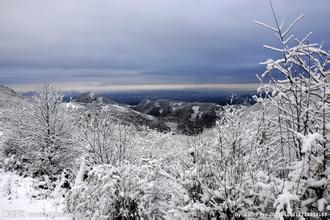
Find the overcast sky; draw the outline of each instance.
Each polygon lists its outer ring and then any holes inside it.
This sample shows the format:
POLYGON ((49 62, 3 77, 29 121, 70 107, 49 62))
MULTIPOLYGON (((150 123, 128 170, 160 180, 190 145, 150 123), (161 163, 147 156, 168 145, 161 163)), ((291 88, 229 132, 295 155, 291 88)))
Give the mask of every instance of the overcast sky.
MULTIPOLYGON (((264 67, 258 64, 274 54, 261 46, 265 44, 277 44, 275 36, 269 31, 253 23, 253 19, 273 24, 269 0, 122 0, 0 0, 0 84, 57 83, 69 83, 90 82, 104 84, 144 84, 203 83, 256 82, 255 74, 262 72, 264 67)), ((303 13, 304 20, 296 26, 295 33, 298 38, 309 32, 313 32, 311 41, 324 41, 328 50, 330 34, 330 0, 272 0, 279 18, 288 22, 303 13)))

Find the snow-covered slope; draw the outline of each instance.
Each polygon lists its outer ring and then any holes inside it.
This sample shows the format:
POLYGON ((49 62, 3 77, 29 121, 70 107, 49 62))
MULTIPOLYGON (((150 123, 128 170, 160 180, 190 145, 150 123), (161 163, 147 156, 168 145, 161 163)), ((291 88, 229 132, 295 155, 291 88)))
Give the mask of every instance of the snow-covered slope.
POLYGON ((184 102, 180 101, 167 100, 163 99, 159 100, 153 100, 145 99, 133 108, 134 109, 142 113, 151 115, 156 117, 167 123, 165 124, 171 123, 171 124, 175 123, 176 130, 184 134, 193 135, 201 133, 205 128, 210 128, 214 126, 217 119, 218 112, 222 110, 221 106, 213 103, 184 102))
POLYGON ((39 219, 37 220, 49 219, 52 217, 57 217, 51 219, 73 219, 69 216, 65 216, 63 210, 64 206, 60 198, 46 199, 35 199, 41 196, 39 192, 35 190, 34 185, 36 180, 29 178, 24 178, 14 173, 8 172, 0 171, 1 176, 0 181, 0 219, 39 219))

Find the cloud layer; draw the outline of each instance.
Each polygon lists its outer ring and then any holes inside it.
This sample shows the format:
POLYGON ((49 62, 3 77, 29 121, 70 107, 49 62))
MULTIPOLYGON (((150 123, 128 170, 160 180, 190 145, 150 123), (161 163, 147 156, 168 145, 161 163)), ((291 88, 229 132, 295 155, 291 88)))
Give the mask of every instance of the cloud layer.
MULTIPOLYGON (((277 56, 262 48, 262 44, 276 44, 276 39, 272 33, 251 22, 257 20, 273 23, 268 1, 264 0, 249 1, 245 0, 234 1, 228 0, 141 0, 137 1, 125 0, 24 0, 0 0, 0 83, 10 84, 56 82, 100 82, 108 84, 199 83, 222 82, 255 82, 255 74, 262 72, 263 67, 257 64, 270 56, 277 56)), ((290 21, 302 13, 305 15, 304 21, 296 26, 297 37, 301 37, 309 31, 313 32, 312 40, 319 41, 324 40, 327 46, 329 44, 330 30, 327 23, 330 19, 330 1, 326 0, 311 1, 305 0, 273 0, 279 18, 290 21)))

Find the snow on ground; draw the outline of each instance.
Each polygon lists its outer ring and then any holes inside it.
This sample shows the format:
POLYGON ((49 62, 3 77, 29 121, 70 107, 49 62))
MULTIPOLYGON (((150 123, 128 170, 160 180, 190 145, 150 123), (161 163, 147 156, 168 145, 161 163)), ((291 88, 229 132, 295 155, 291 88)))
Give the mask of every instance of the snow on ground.
POLYGON ((4 136, 4 132, 0 130, 0 147, 1 145, 1 140, 3 140, 5 135, 4 136))
POLYGON ((171 129, 171 131, 176 131, 178 126, 178 124, 174 122, 165 122, 165 125, 171 129))
POLYGON ((1 132, 1 126, 0 128, 0 149, 2 149, 3 145, 3 144, 5 141, 5 134, 2 130, 1 132))
POLYGON ((120 112, 127 113, 130 111, 126 108, 118 105, 110 104, 112 105, 106 105, 101 108, 104 110, 110 111, 113 110, 120 112))
POLYGON ((69 216, 65 216, 63 211, 64 205, 59 203, 60 199, 41 199, 39 200, 34 197, 38 194, 33 187, 33 183, 35 180, 31 178, 24 178, 14 173, 6 172, 1 170, 0 173, 1 176, 0 181, 0 219, 8 219, 12 220, 17 219, 36 219, 40 220, 51 219, 68 220, 73 218, 69 216))
POLYGON ((74 109, 73 110, 80 108, 80 106, 74 103, 71 102, 63 104, 66 105, 64 106, 70 109, 74 109))

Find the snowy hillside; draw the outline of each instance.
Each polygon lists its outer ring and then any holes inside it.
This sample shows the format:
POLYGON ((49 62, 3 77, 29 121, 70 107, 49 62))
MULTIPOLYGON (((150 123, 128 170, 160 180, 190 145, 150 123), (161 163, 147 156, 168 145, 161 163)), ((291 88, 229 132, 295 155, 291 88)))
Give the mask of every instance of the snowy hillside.
POLYGON ((288 26, 279 25, 272 27, 260 22, 256 23, 274 32, 280 41, 281 48, 265 46, 282 58, 264 61, 265 71, 259 78, 261 82, 255 100, 256 104, 251 106, 228 105, 221 106, 210 103, 184 102, 165 100, 145 100, 133 107, 122 105, 99 97, 91 93, 86 93, 76 102, 64 103, 62 93, 50 85, 42 85, 31 100, 25 100, 8 87, 0 87, 0 219, 8 217, 18 218, 23 217, 48 219, 52 217, 56 219, 226 219, 327 219, 330 208, 329 183, 329 125, 330 105, 329 82, 329 54, 322 46, 309 43, 307 35, 303 40, 291 42, 292 36, 287 35, 295 23, 299 21, 301 17, 288 26))

